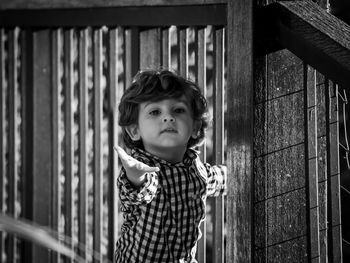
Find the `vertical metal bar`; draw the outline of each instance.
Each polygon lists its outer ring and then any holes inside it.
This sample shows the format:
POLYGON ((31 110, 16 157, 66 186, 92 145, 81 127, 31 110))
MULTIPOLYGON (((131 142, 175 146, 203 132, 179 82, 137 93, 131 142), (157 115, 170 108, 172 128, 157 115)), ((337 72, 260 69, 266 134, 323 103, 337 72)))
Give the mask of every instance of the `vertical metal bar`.
POLYGON ((93 50, 94 62, 93 67, 94 89, 94 159, 94 202, 93 209, 94 213, 93 248, 96 253, 96 257, 94 259, 95 262, 102 262, 101 250, 102 232, 102 177, 103 173, 102 168, 102 142, 101 138, 102 132, 102 119, 103 121, 102 112, 102 87, 101 83, 102 79, 102 29, 95 29, 93 38, 94 38, 93 50))
MULTIPOLYGON (((7 173, 6 170, 6 145, 5 147, 6 139, 6 132, 5 128, 6 114, 6 91, 5 93, 6 88, 5 77, 5 52, 4 41, 5 35, 4 30, 2 27, 0 30, 0 105, 0 140, 1 138, 0 147, 0 169, 1 173, 0 182, 0 212, 5 212, 4 209, 5 193, 4 189, 5 185, 5 177, 7 173)), ((4 250, 4 237, 2 232, 0 232, 0 256, 2 257, 4 250)))
POLYGON ((164 68, 169 68, 171 64, 170 39, 169 28, 162 28, 161 31, 161 42, 162 40, 161 49, 161 66, 164 68))
POLYGON ((79 122, 79 210, 78 214, 79 220, 79 242, 81 245, 79 252, 79 254, 82 258, 86 258, 87 243, 88 221, 87 214, 88 216, 88 186, 87 179, 88 169, 87 150, 88 148, 87 143, 88 123, 88 76, 87 72, 88 66, 88 30, 85 29, 80 30, 79 45, 79 117, 80 115, 79 122))
MULTIPOLYGON (((196 47, 195 51, 196 75, 196 84, 200 87, 204 97, 207 97, 206 90, 206 45, 205 36, 206 28, 197 28, 195 31, 195 41, 196 47)), ((206 263, 206 223, 205 221, 201 224, 200 229, 202 233, 202 238, 198 242, 197 258, 199 262, 206 263)), ((201 160, 206 161, 206 141, 200 146, 200 156, 201 160)))
POLYGON ((178 44, 179 48, 178 57, 178 70, 180 75, 186 78, 188 77, 188 28, 178 28, 178 44))
POLYGON ((338 108, 338 86, 335 84, 327 81, 326 86, 326 115, 327 137, 327 167, 328 211, 328 235, 329 247, 328 253, 330 262, 342 262, 341 220, 340 201, 340 175, 339 152, 339 131, 338 108))
MULTIPOLYGON (((59 221, 61 208, 60 187, 60 177, 61 155, 61 150, 62 152, 60 141, 60 121, 61 117, 60 102, 60 65, 60 60, 61 56, 59 47, 61 40, 60 30, 51 30, 51 40, 52 44, 51 48, 52 66, 52 119, 53 139, 53 153, 52 195, 52 210, 51 225, 54 231, 59 232, 59 221)), ((52 252, 51 257, 52 262, 59 262, 60 255, 56 252, 52 252)))
POLYGON ((64 89, 65 99, 65 197, 64 201, 65 215, 65 234, 70 237, 73 237, 74 218, 73 217, 73 196, 74 192, 73 187, 73 168, 74 156, 73 129, 73 125, 74 119, 72 105, 74 96, 73 69, 73 29, 69 29, 64 31, 64 48, 65 60, 64 64, 65 70, 65 85, 64 89))
POLYGON ((131 84, 133 76, 136 74, 139 69, 140 57, 140 47, 139 28, 135 27, 130 28, 132 29, 125 29, 124 34, 124 62, 125 68, 124 72, 125 76, 125 87, 127 87, 131 84))
MULTIPOLYGON (((215 29, 213 42, 214 46, 214 76, 215 76, 213 96, 214 112, 214 141, 215 163, 220 164, 224 163, 224 149, 223 145, 224 133, 224 29, 215 29)), ((214 245, 213 262, 218 263, 223 263, 224 259, 224 223, 223 225, 224 217, 224 201, 223 196, 218 196, 215 201, 214 234, 214 245)))
POLYGON ((113 149, 113 146, 119 145, 118 138, 118 116, 117 99, 120 92, 118 84, 119 69, 118 60, 118 51, 119 47, 118 34, 118 29, 110 29, 109 34, 109 82, 108 92, 109 94, 109 166, 110 170, 109 185, 109 224, 108 222, 110 235, 109 238, 109 250, 108 254, 109 258, 115 261, 114 254, 114 249, 117 239, 119 226, 118 217, 118 196, 117 192, 116 181, 118 171, 118 157, 116 153, 113 149))
MULTIPOLYGON (((8 81, 9 95, 9 165, 8 188, 8 213, 11 215, 16 216, 15 205, 18 192, 17 187, 18 187, 17 182, 18 171, 17 170, 17 153, 16 148, 18 143, 17 132, 18 119, 17 112, 18 103, 17 99, 18 95, 17 86, 17 57, 18 47, 16 39, 16 29, 11 29, 9 32, 9 77, 8 81)), ((16 239, 11 233, 8 238, 8 258, 9 262, 14 262, 17 252, 16 239)))
POLYGON ((320 258, 320 254, 319 223, 319 212, 318 189, 318 171, 317 158, 318 160, 317 151, 317 114, 316 91, 316 71, 304 63, 304 113, 305 125, 304 123, 305 131, 305 170, 307 174, 306 179, 306 193, 307 215, 308 243, 308 258, 310 262, 319 262, 320 258))

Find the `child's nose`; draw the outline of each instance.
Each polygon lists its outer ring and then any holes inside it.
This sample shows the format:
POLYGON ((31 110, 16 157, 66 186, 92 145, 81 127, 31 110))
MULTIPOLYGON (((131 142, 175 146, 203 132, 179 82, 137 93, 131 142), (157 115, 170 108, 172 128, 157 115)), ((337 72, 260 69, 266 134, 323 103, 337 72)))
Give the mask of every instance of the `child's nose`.
POLYGON ((173 116, 169 114, 170 115, 165 115, 163 118, 163 122, 174 122, 175 120, 173 116))

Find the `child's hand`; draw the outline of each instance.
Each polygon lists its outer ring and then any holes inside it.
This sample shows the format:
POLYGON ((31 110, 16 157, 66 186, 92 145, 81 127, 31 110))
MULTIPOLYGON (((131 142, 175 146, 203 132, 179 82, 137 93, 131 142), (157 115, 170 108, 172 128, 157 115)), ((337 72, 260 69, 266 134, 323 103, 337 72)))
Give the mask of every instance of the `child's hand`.
POLYGON ((118 147, 114 147, 122 163, 124 168, 126 171, 127 176, 129 180, 133 185, 137 187, 142 185, 146 178, 145 179, 145 174, 151 172, 155 172, 159 171, 159 167, 152 167, 139 161, 126 153, 121 147, 117 146, 118 147))

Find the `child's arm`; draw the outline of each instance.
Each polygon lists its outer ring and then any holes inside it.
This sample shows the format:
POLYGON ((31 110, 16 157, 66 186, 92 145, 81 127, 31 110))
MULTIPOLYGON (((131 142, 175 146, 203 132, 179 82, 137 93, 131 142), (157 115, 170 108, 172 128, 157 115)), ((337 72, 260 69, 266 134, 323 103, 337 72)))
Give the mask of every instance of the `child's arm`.
POLYGON ((160 171, 158 167, 152 167, 137 160, 131 156, 126 153, 121 147, 117 146, 118 147, 114 147, 114 148, 117 152, 120 159, 126 172, 127 177, 134 187, 139 187, 145 182, 147 173, 156 172, 160 171))

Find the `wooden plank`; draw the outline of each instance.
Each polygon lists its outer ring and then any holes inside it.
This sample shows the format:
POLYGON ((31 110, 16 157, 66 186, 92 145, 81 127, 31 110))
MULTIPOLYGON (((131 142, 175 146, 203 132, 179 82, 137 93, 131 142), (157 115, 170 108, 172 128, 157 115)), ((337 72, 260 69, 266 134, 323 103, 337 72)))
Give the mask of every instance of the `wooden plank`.
MULTIPOLYGON (((224 28, 214 28, 213 36, 214 54, 214 80, 215 78, 213 89, 214 121, 214 151, 215 153, 214 158, 216 164, 224 164, 224 28)), ((213 245, 214 249, 213 258, 213 262, 218 263, 224 262, 224 197, 220 196, 216 197, 214 209, 215 209, 214 226, 214 240, 213 245)))
MULTIPOLYGON (((6 114, 6 100, 7 102, 6 96, 5 67, 6 60, 5 59, 5 31, 2 27, 0 30, 0 105, 0 136, 1 140, 0 145, 0 170, 2 175, 0 178, 0 212, 3 213, 5 212, 5 208, 4 204, 5 198, 5 179, 7 174, 6 159, 6 144, 5 144, 7 140, 6 135, 7 133, 5 128, 6 114)), ((4 241, 4 236, 2 232, 0 232, 0 255, 4 254, 4 249, 5 245, 4 241)))
POLYGON ((160 27, 155 29, 151 29, 143 30, 140 33, 140 55, 140 66, 140 70, 149 69, 158 69, 160 66, 162 62, 161 51, 162 40, 161 39, 161 31, 160 27))
MULTIPOLYGON (((302 236, 306 236, 307 232, 306 215, 305 207, 306 203, 305 189, 302 188, 265 200, 267 209, 266 211, 267 219, 267 247, 275 245, 281 244, 289 240, 297 238, 302 236)), ((268 255, 267 261, 273 260, 272 255, 268 255)))
POLYGON ((267 248, 267 253, 269 260, 268 262, 273 262, 277 263, 284 262, 307 262, 305 255, 307 253, 305 245, 306 243, 305 237, 299 237, 294 239, 293 239, 267 248))
POLYGON ((327 216, 328 222, 328 255, 330 260, 334 262, 342 262, 341 228, 340 192, 340 176, 339 153, 339 131, 338 108, 338 87, 336 84, 326 81, 326 114, 327 136, 327 177, 328 201, 327 210, 329 211, 327 216))
POLYGON ((170 43, 170 32, 169 34, 170 29, 168 27, 166 28, 162 28, 161 31, 161 42, 162 40, 161 49, 161 67, 167 69, 165 68, 169 68, 171 64, 171 60, 170 43))
POLYGON ((74 193, 73 180, 74 174, 73 170, 74 158, 74 148, 73 127, 74 123, 73 106, 74 93, 73 64, 74 57, 73 50, 73 29, 68 29, 64 31, 64 74, 65 77, 64 82, 64 103, 65 113, 64 111, 65 143, 64 147, 65 157, 64 163, 65 171, 64 212, 65 224, 64 226, 65 230, 65 234, 69 237, 73 238, 74 228, 74 218, 73 211, 74 203, 73 199, 74 193))
POLYGON ((118 6, 122 7, 135 6, 152 6, 163 5, 167 6, 190 5, 204 5, 217 4, 221 3, 223 4, 227 2, 227 0, 162 0, 121 0, 117 1, 113 0, 98 1, 70 0, 51 0, 50 2, 43 0, 33 0, 29 1, 23 0, 3 0, 0 4, 0 9, 29 9, 52 8, 76 8, 81 7, 85 8, 90 7, 113 7, 118 6))
MULTIPOLYGON (((9 36, 8 43, 9 47, 8 56, 8 68, 9 72, 8 81, 9 103, 9 119, 8 123, 9 127, 9 155, 8 160, 9 164, 8 175, 8 208, 7 213, 15 217, 16 217, 16 205, 18 193, 18 166, 17 159, 18 161, 17 145, 19 142, 18 133, 17 135, 18 121, 17 109, 18 107, 18 86, 17 79, 18 75, 17 71, 18 61, 17 62, 18 56, 17 29, 9 30, 9 36)), ((17 252, 17 241, 13 234, 9 234, 8 239, 8 245, 7 254, 9 262, 14 262, 17 252)))
POLYGON ((195 50, 196 76, 196 82, 200 88, 204 97, 208 96, 207 95, 206 84, 206 28, 204 27, 199 27, 201 28, 196 28, 195 33, 195 42, 196 46, 195 50))
POLYGON ((79 221, 79 241, 81 245, 81 249, 79 253, 82 258, 86 258, 88 228, 88 182, 87 178, 88 170, 88 147, 87 143, 88 125, 88 72, 87 74, 88 66, 88 29, 81 29, 79 32, 79 99, 79 117, 80 115, 79 124, 79 211, 78 215, 79 221))
POLYGON ((109 95, 109 163, 110 170, 109 195, 109 234, 110 232, 109 241, 109 252, 108 254, 109 258, 115 260, 114 254, 115 252, 115 246, 118 236, 118 231, 120 227, 120 223, 118 219, 118 193, 116 181, 118 174, 119 163, 118 156, 112 146, 119 145, 118 130, 118 126, 119 112, 117 106, 118 99, 121 95, 121 88, 118 84, 118 77, 120 73, 120 66, 118 62, 118 51, 120 48, 118 33, 120 29, 109 29, 109 57, 108 55, 109 70, 108 81, 109 85, 108 89, 109 95))
POLYGON ((94 257, 94 262, 102 262, 101 244, 102 240, 102 214, 103 200, 102 196, 103 192, 103 179, 102 146, 102 119, 103 121, 102 109, 103 104, 102 87, 102 29, 95 29, 93 32, 93 55, 94 59, 93 66, 94 92, 94 112, 93 116, 94 126, 94 136, 93 140, 94 150, 94 183, 93 187, 94 191, 93 214, 94 218, 93 241, 93 248, 96 253, 96 257, 94 257))
MULTIPOLYGON (((32 66, 33 74, 33 100, 32 104, 33 110, 33 151, 32 158, 33 162, 32 167, 32 178, 31 182, 33 190, 32 196, 33 212, 33 221, 44 226, 49 226, 50 222, 51 209, 52 199, 51 201, 52 191, 52 154, 53 148, 52 141, 52 125, 51 121, 52 115, 52 107, 51 102, 52 90, 48 88, 51 84, 51 69, 50 30, 40 30, 33 33, 33 58, 35 58, 35 62, 32 66)), ((32 262, 49 262, 49 252, 44 248, 34 245, 32 255, 32 262)))
POLYGON ((253 147, 252 149, 253 135, 253 113, 252 109, 253 95, 253 48, 252 44, 253 34, 252 13, 253 15, 253 1, 241 0, 232 0, 228 2, 227 19, 227 59, 227 84, 228 82, 227 92, 228 106, 227 111, 236 114, 230 114, 226 116, 227 130, 227 163, 229 176, 227 186, 227 229, 226 262, 252 262, 252 256, 252 167, 253 147))
POLYGON ((130 29, 125 29, 124 32, 124 41, 125 45, 124 56, 124 63, 125 67, 124 72, 124 88, 126 88, 131 84, 133 76, 139 71, 140 57, 140 45, 139 30, 137 27, 133 27, 130 29))
POLYGON ((200 25, 204 26, 208 24, 215 25, 225 25, 226 21, 226 5, 219 5, 187 6, 155 6, 151 7, 147 6, 139 7, 104 7, 92 9, 88 8, 39 9, 27 10, 0 10, 0 25, 8 27, 18 26, 23 27, 65 27, 104 26, 135 26, 146 27, 179 25, 186 26, 195 26, 200 25))
MULTIPOLYGON (((266 101, 268 96, 267 75, 267 70, 268 56, 263 56, 259 57, 255 55, 254 60, 254 87, 254 131, 253 154, 253 171, 254 185, 253 210, 252 231, 253 235, 252 240, 252 248, 253 252, 252 259, 253 262, 266 262, 267 254, 267 202, 257 203, 258 200, 264 200, 266 195, 267 185, 267 178, 269 178, 267 170, 267 156, 263 155, 263 154, 267 153, 267 143, 268 145, 267 136, 267 109, 265 101, 266 101), (257 157, 262 155, 262 157, 257 157)), ((263 5, 262 1, 258 5, 263 5)))
POLYGON ((317 110, 317 132, 318 136, 317 140, 318 160, 318 181, 319 203, 319 209, 320 249, 320 262, 326 263, 328 259, 328 251, 327 218, 327 174, 326 170, 327 164, 326 130, 326 120, 325 89, 324 76, 317 72, 316 71, 316 76, 317 86, 316 90, 317 110))
POLYGON ((188 28, 183 28, 179 27, 177 33, 178 33, 177 37, 179 50, 178 54, 178 70, 179 74, 185 78, 189 77, 188 76, 188 28))
MULTIPOLYGON (((53 30, 51 34, 51 39, 52 43, 51 50, 52 63, 51 61, 52 69, 52 110, 53 148, 54 149, 52 153, 53 154, 52 181, 52 213, 51 226, 54 231, 59 232, 59 222, 61 211, 61 190, 60 173, 60 169, 62 165, 61 156, 62 150, 60 138, 63 135, 60 135, 61 105, 61 76, 63 73, 60 67, 61 62, 62 50, 61 38, 62 32, 61 30, 53 30)), ((51 259, 53 263, 59 262, 60 255, 52 251, 51 259)))
POLYGON ((270 34, 270 39, 277 39, 283 48, 287 48, 299 57, 303 58, 303 60, 317 70, 345 87, 350 81, 350 26, 333 16, 321 7, 311 1, 282 1, 270 5, 264 8, 262 12, 264 18, 269 17, 256 23, 265 26, 263 27, 273 29, 266 34, 270 34))
MULTIPOLYGON (((32 158, 32 136, 31 132, 32 118, 32 92, 30 83, 32 83, 32 76, 30 73, 32 58, 32 30, 20 30, 20 60, 20 77, 19 81, 21 96, 21 115, 22 119, 20 131, 22 139, 20 154, 22 157, 22 164, 20 168, 21 180, 20 194, 21 210, 20 217, 31 219, 32 206, 31 201, 32 195, 30 171, 32 170, 31 166, 32 158)), ((31 258, 31 245, 29 241, 23 240, 19 252, 23 261, 23 259, 31 258)))
POLYGON ((316 74, 315 70, 304 64, 304 107, 305 129, 305 164, 306 178, 307 214, 308 236, 308 260, 314 262, 320 262, 320 248, 319 225, 319 210, 318 187, 318 171, 317 158, 318 160, 317 152, 317 114, 316 91, 316 74))
MULTIPOLYGON (((207 98, 206 75, 206 34, 206 28, 196 28, 195 33, 195 41, 196 49, 195 47, 196 79, 196 83, 200 88, 204 97, 207 98)), ((206 220, 200 225, 200 230, 202 234, 202 238, 198 242, 197 254, 197 258, 198 262, 206 263, 206 231, 207 233, 206 220)), ((200 152, 200 156, 201 160, 206 161, 206 141, 204 140, 203 144, 199 148, 200 152)))

